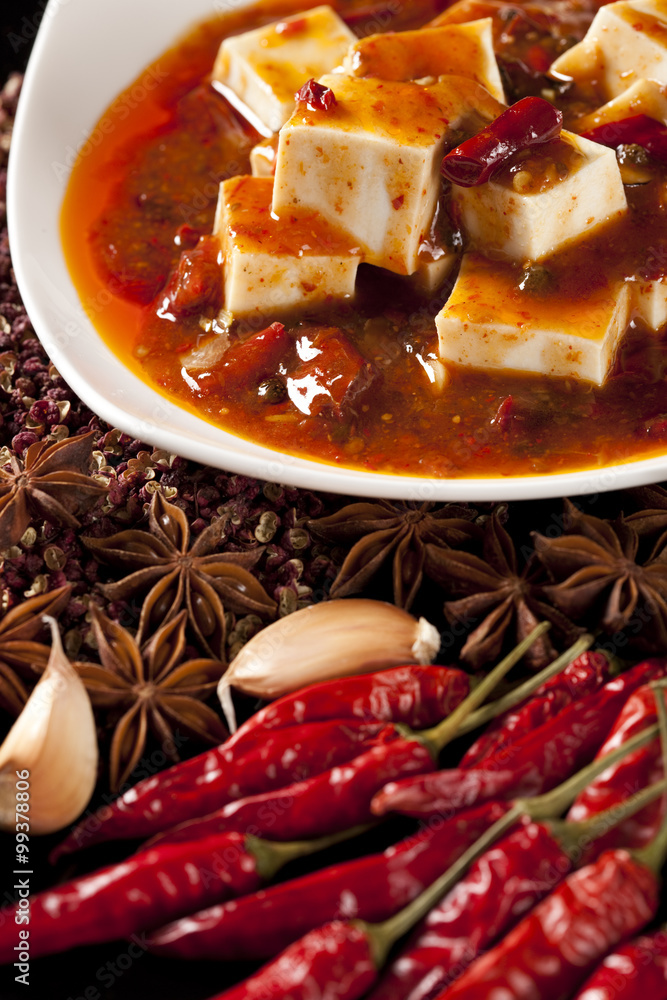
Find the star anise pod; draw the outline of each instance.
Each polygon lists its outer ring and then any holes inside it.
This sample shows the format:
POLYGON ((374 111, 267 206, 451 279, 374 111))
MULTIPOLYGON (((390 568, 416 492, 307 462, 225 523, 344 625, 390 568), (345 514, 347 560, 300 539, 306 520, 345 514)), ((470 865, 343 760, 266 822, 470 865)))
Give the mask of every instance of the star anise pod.
POLYGON ((612 523, 583 513, 566 500, 566 533, 557 538, 547 538, 535 533, 533 537, 540 560, 556 582, 544 588, 545 595, 563 612, 578 621, 585 620, 590 631, 597 625, 612 635, 632 625, 631 645, 644 651, 664 653, 667 648, 667 551, 664 547, 644 563, 637 562, 639 537, 632 525, 622 517, 612 523))
MULTIPOLYGON (((426 571, 448 594, 458 599, 446 601, 443 609, 451 624, 476 625, 467 638, 460 655, 462 660, 476 669, 494 661, 498 658, 509 629, 515 643, 521 642, 541 621, 551 621, 555 633, 566 641, 573 641, 582 631, 546 601, 539 577, 531 559, 520 570, 514 543, 495 515, 485 523, 482 558, 467 552, 444 550, 431 545, 426 545, 426 571)), ((554 648, 548 636, 544 636, 533 644, 525 656, 526 661, 533 669, 539 669, 555 657, 554 648)))
POLYGON ((99 608, 92 606, 92 623, 101 664, 79 663, 75 664, 95 708, 123 713, 116 720, 110 751, 110 784, 114 792, 124 785, 142 757, 151 731, 166 756, 175 763, 179 760, 178 745, 183 736, 207 744, 218 745, 229 735, 217 713, 202 702, 215 690, 225 664, 211 659, 198 659, 181 662, 186 648, 185 629, 187 614, 185 610, 158 629, 142 651, 130 633, 104 615, 99 608))
POLYGON ((667 491, 659 485, 651 485, 626 491, 643 508, 625 518, 626 522, 634 529, 641 538, 653 538, 660 535, 657 544, 660 548, 667 539, 667 491))
POLYGON ((104 493, 106 488, 88 475, 95 435, 94 431, 49 445, 43 441, 37 441, 28 448, 23 460, 13 454, 9 460, 10 469, 0 468, 0 549, 8 548, 18 542, 31 522, 36 519, 46 520, 54 524, 75 528, 80 526, 75 514, 104 493))
POLYGON ((43 620, 44 615, 58 616, 68 604, 71 594, 71 586, 65 586, 50 592, 28 599, 6 613, 0 622, 0 707, 14 716, 19 715, 32 688, 45 668, 50 654, 50 647, 35 640, 47 630, 43 620))
POLYGON ((361 502, 346 506, 333 515, 308 522, 309 529, 317 536, 327 541, 342 544, 355 541, 329 591, 332 597, 343 597, 362 591, 391 556, 394 600, 397 606, 409 609, 413 603, 425 573, 430 574, 424 557, 427 544, 437 548, 459 547, 481 537, 481 529, 472 521, 477 511, 453 505, 437 506, 432 503, 414 504, 381 500, 375 503, 361 502))
POLYGON ((251 613, 266 617, 273 616, 277 606, 257 580, 249 571, 260 558, 263 550, 259 548, 241 553, 224 553, 217 551, 224 534, 226 521, 222 518, 211 523, 191 545, 188 520, 182 510, 166 501, 160 492, 156 492, 151 503, 148 530, 131 529, 104 539, 86 538, 85 542, 97 558, 129 573, 123 580, 101 587, 104 594, 110 601, 125 600, 137 594, 145 593, 136 641, 141 645, 157 626, 174 618, 184 605, 187 610, 189 622, 200 646, 207 654, 221 661, 225 660, 225 608, 242 615, 251 613))

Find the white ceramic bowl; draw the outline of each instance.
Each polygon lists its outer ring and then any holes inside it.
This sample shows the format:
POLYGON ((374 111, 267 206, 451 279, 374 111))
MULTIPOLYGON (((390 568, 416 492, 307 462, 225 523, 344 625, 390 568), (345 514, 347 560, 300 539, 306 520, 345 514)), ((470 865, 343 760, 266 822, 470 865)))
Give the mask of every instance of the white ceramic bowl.
POLYGON ((527 499, 600 492, 667 479, 667 455, 610 468, 550 476, 494 477, 471 479, 424 479, 364 472, 307 461, 246 442, 211 425, 166 400, 128 371, 104 344, 83 309, 65 263, 59 235, 59 212, 73 158, 110 102, 194 22, 228 9, 245 6, 244 0, 49 0, 26 75, 11 148, 8 185, 8 208, 11 249, 17 278, 32 323, 55 365, 77 394, 103 419, 141 440, 200 462, 262 479, 325 491, 421 501, 527 499))

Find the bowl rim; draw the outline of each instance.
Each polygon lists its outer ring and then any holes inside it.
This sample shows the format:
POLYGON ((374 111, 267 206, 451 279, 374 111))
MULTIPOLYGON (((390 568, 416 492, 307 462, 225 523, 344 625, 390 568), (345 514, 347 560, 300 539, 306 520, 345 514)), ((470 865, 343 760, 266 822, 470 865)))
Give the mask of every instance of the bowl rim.
POLYGON ((75 154, 94 138, 94 126, 117 95, 194 23, 218 12, 250 6, 248 0, 191 0, 186 9, 174 0, 112 0, 48 0, 25 75, 9 155, 7 194, 8 229, 14 272, 28 315, 54 365, 81 400, 104 421, 151 445, 221 470, 308 489, 349 495, 418 501, 483 501, 547 499, 567 495, 596 494, 658 481, 667 475, 667 454, 588 470, 540 475, 439 478, 395 475, 321 463, 260 446, 224 431, 182 408, 140 380, 106 347, 83 306, 67 269, 60 239, 60 209, 75 154), (57 72, 64 66, 76 67, 76 74, 57 72), (121 44, 125 59, 115 58, 121 44), (134 25, 128 41, 127 23, 134 25))

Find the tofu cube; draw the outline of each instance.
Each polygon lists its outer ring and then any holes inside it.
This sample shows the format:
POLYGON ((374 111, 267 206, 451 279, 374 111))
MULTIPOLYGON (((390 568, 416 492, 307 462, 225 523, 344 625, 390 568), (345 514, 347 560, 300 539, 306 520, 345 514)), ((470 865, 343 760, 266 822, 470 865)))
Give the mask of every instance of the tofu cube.
POLYGON ((493 45, 492 19, 488 17, 470 23, 450 25, 445 27, 372 35, 358 41, 351 48, 344 63, 345 71, 358 77, 373 76, 384 80, 405 81, 447 75, 457 75, 471 79, 483 86, 499 101, 505 102, 505 95, 493 45))
POLYGON ((278 144, 278 133, 270 138, 266 139, 254 146, 250 153, 250 163, 252 176, 257 177, 273 177, 275 172, 276 157, 278 144))
POLYGON ((294 110, 295 94, 309 78, 317 78, 340 65, 355 37, 330 6, 320 6, 267 26, 225 39, 220 47, 213 69, 212 80, 233 92, 271 132, 277 132, 294 110))
POLYGON ((469 188, 452 185, 452 210, 464 231, 476 247, 501 253, 519 261, 538 260, 583 237, 602 224, 616 219, 627 211, 627 202, 614 150, 563 130, 559 139, 514 157, 509 165, 488 182, 469 188))
POLYGON ((456 252, 440 247, 430 247, 423 244, 418 255, 418 267, 410 279, 416 290, 425 295, 435 294, 442 286, 453 270, 458 258, 456 252))
POLYGON ((662 85, 650 80, 642 79, 637 81, 621 94, 591 113, 576 120, 576 130, 581 133, 586 132, 601 125, 617 122, 629 117, 644 114, 667 125, 667 85, 662 85))
POLYGON ((630 288, 624 282, 593 288, 586 297, 567 299, 557 296, 537 296, 518 290, 517 269, 509 264, 493 261, 474 252, 464 255, 460 273, 449 300, 436 318, 440 358, 446 362, 483 369, 526 371, 550 376, 573 377, 603 385, 613 363, 617 346, 627 327, 630 307, 630 288))
POLYGON ((367 262, 403 275, 417 271, 419 246, 429 230, 440 191, 440 170, 444 149, 452 130, 462 127, 475 131, 505 108, 474 81, 455 76, 443 77, 430 85, 337 75, 321 77, 320 83, 333 90, 337 104, 328 110, 313 110, 301 102, 280 133, 273 198, 273 211, 280 219, 296 208, 311 210, 350 234, 367 262))
POLYGON ((341 299, 353 296, 360 255, 346 234, 336 230, 310 211, 292 211, 278 223, 271 215, 272 180, 239 175, 221 183, 214 230, 220 242, 223 256, 225 312, 234 318, 266 316, 271 321, 276 314, 298 307, 323 303, 332 298, 341 299))
POLYGON ((667 85, 667 0, 621 0, 600 7, 583 41, 559 57, 551 66, 551 73, 577 80, 581 77, 595 77, 603 95, 608 100, 618 96, 637 80, 645 78, 667 85))
POLYGON ((639 276, 631 283, 632 295, 632 303, 635 316, 644 322, 649 329, 658 332, 667 322, 667 279, 662 275, 650 280, 639 276))

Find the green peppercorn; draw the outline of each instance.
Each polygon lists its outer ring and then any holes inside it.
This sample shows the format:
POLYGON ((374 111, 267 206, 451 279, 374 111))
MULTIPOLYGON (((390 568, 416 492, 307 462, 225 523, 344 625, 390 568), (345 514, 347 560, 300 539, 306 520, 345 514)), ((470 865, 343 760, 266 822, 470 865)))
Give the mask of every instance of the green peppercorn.
POLYGON ((539 295, 547 293, 553 286, 553 275, 547 268, 541 265, 532 264, 524 266, 521 277, 518 284, 518 288, 522 291, 530 295, 539 295))
POLYGON ((279 376, 273 376, 261 382, 258 388, 258 395, 266 402, 270 404, 277 404, 283 402, 287 396, 287 387, 283 378, 279 376))
POLYGON ((622 180, 625 186, 636 186, 650 183, 654 176, 654 171, 651 158, 646 149, 638 144, 621 144, 616 149, 616 156, 622 180))
POLYGON ((634 166, 646 166, 650 164, 650 158, 645 148, 638 144, 621 144, 616 149, 617 160, 620 165, 631 164, 634 166))

